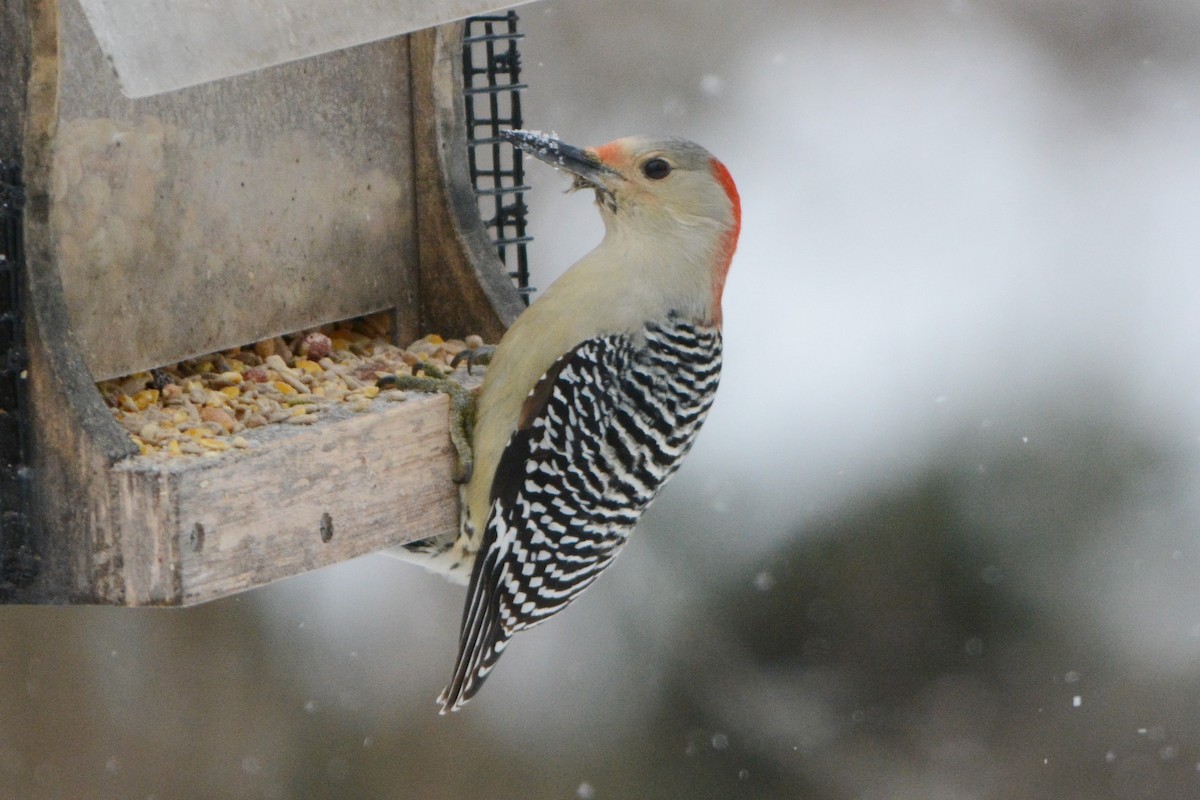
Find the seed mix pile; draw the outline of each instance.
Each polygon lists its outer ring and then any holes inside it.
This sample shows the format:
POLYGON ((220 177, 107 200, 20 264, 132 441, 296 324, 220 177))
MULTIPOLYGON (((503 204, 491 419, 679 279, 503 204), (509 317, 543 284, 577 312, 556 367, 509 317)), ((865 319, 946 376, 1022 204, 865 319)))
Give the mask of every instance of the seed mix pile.
POLYGON ((286 336, 268 339, 246 346, 182 361, 177 364, 98 383, 97 388, 120 425, 128 432, 144 456, 167 457, 217 455, 230 449, 251 447, 243 432, 272 424, 307 425, 318 421, 332 409, 344 408, 357 413, 369 409, 374 401, 402 401, 407 393, 388 387, 396 375, 423 374, 437 378, 459 369, 460 354, 483 345, 480 336, 446 340, 432 333, 403 348, 390 343, 386 313, 286 336))

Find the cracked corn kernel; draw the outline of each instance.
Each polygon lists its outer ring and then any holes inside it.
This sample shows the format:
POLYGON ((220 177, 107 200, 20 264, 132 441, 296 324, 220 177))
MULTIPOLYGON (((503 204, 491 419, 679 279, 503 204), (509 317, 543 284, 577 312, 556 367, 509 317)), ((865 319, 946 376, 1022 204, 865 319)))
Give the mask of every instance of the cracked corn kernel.
POLYGON ((152 404, 158 401, 160 394, 158 390, 154 389, 144 389, 135 393, 131 399, 138 410, 144 410, 152 404))

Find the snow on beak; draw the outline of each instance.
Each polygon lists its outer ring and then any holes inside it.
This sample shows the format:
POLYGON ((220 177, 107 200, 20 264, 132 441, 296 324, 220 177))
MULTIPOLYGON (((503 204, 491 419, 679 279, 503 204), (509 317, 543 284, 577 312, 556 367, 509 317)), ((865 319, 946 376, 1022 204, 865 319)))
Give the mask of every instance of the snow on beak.
POLYGON ((613 179, 620 176, 618 172, 605 164, 591 151, 568 144, 553 136, 536 131, 518 130, 502 130, 500 135, 518 148, 551 165, 576 177, 572 188, 594 188, 603 192, 611 192, 613 179))

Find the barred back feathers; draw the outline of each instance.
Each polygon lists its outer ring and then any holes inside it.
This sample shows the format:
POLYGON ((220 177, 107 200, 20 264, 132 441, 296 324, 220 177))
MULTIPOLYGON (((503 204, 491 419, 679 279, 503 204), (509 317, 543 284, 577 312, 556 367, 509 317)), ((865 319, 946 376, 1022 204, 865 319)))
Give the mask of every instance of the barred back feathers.
POLYGON ((616 556, 637 520, 688 452, 715 397, 720 372, 721 338, 719 330, 671 318, 665 324, 649 323, 640 337, 610 336, 587 340, 556 362, 529 395, 529 412, 509 442, 494 479, 489 520, 471 577, 454 677, 440 699, 444 710, 456 710, 477 692, 513 634, 538 624, 574 600, 616 556))

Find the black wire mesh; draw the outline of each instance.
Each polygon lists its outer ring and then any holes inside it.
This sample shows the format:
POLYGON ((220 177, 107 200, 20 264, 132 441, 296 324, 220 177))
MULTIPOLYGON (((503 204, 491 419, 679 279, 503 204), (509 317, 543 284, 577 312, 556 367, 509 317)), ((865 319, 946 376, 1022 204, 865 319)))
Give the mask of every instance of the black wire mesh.
POLYGON ((0 599, 32 575, 29 565, 33 563, 27 547, 29 478, 24 425, 26 364, 21 308, 22 296, 23 255, 21 214, 24 202, 24 193, 19 164, 0 160, 0 599))
POLYGON ((520 80, 521 63, 517 43, 524 36, 517 31, 518 16, 510 10, 505 14, 474 17, 466 20, 463 49, 463 70, 470 174, 479 203, 481 216, 500 257, 521 296, 527 304, 534 288, 530 286, 526 244, 533 239, 527 233, 523 157, 514 147, 499 137, 501 129, 521 128, 522 124, 520 91, 527 87, 520 80))

